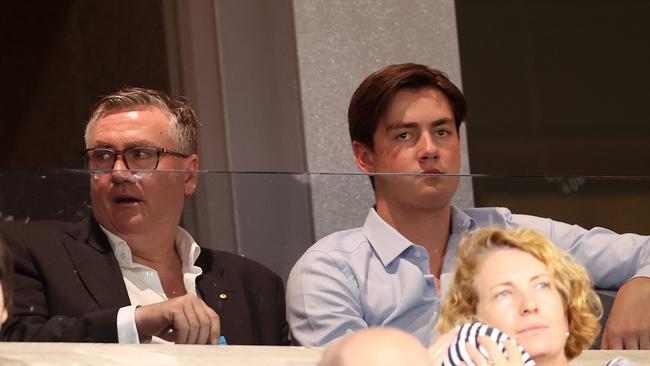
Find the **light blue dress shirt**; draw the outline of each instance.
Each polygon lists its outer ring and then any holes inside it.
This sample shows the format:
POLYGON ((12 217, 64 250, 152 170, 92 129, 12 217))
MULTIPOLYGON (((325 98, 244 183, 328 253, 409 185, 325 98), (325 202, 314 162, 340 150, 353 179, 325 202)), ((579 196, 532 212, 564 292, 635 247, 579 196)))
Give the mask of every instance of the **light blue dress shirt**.
MULTIPOLYGON (((389 326, 399 328, 416 336, 426 346, 434 337, 434 325, 437 320, 441 297, 429 268, 429 255, 425 248, 409 241, 380 217, 372 208, 362 227, 334 233, 322 239, 308 249, 291 270, 287 285, 287 314, 293 342, 308 346, 321 346, 352 331, 373 326, 389 326)), ((579 262, 587 267, 597 287, 603 289, 616 289, 632 277, 641 276, 650 277, 650 238, 633 234, 618 234, 603 228, 585 229, 581 227, 534 216, 513 214, 506 208, 482 208, 460 209, 452 207, 451 232, 441 271, 441 280, 443 293, 452 275, 457 244, 464 233, 479 227, 494 226, 511 229, 520 226, 530 227, 544 233, 557 245, 573 254, 579 262)))

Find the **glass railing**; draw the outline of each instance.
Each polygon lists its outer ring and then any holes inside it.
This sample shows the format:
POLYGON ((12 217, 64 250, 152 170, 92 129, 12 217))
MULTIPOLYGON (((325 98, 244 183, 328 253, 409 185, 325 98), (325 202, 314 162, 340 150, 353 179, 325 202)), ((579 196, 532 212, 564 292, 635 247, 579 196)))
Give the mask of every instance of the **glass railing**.
MULTIPOLYGON (((368 176, 354 173, 294 173, 201 171, 198 175, 198 184, 193 196, 185 202, 181 223, 201 246, 234 252, 254 259, 269 267, 286 279, 294 262, 314 242, 332 232, 361 226, 374 202, 374 195, 368 176)), ((453 201, 459 207, 508 207, 512 212, 536 215, 586 227, 603 226, 618 232, 650 233, 650 177, 590 176, 533 177, 477 175, 443 176, 416 176, 388 174, 374 177, 381 187, 390 187, 395 199, 410 204, 423 206, 440 204, 458 188, 453 201)), ((0 171, 0 221, 26 223, 38 220, 79 221, 92 214, 91 188, 100 187, 94 199, 151 199, 157 215, 173 215, 168 202, 180 202, 185 173, 159 171, 113 178, 108 174, 78 170, 53 170, 41 171, 26 170, 22 171, 0 171), (118 181, 134 187, 120 191, 118 181), (162 188, 175 183, 177 188, 162 188)))

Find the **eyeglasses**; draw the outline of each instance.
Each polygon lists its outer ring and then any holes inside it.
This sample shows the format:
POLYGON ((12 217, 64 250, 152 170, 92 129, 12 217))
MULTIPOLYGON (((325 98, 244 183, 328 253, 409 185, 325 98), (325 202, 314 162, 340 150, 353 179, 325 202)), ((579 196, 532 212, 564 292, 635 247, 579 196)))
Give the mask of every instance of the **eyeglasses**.
POLYGON ((156 170, 158 165, 161 153, 186 158, 189 156, 187 155, 161 148, 146 146, 136 146, 127 148, 123 150, 116 150, 109 148, 90 148, 82 151, 85 163, 86 169, 101 169, 109 170, 113 169, 118 156, 122 156, 122 160, 127 169, 134 170, 156 170))

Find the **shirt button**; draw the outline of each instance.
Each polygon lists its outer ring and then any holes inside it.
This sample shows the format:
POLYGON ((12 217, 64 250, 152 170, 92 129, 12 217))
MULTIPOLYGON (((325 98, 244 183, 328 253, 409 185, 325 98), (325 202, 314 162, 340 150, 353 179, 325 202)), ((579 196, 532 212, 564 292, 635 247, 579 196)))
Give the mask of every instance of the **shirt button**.
POLYGON ((419 258, 421 257, 421 253, 420 251, 416 251, 415 253, 415 257, 419 258))

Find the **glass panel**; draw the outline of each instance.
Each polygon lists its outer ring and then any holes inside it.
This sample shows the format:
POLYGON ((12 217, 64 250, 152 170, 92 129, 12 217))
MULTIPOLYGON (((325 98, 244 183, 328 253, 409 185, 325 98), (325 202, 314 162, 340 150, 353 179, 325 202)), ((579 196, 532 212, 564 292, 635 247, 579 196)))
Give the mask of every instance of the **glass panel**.
POLYGON ((100 96, 126 86, 138 86, 170 92, 171 86, 166 29, 163 16, 164 2, 157 0, 121 0, 99 1, 58 0, 51 2, 32 2, 12 1, 3 3, 3 15, 0 28, 4 58, 0 62, 0 74, 4 89, 8 91, 0 100, 3 115, 0 127, 0 168, 5 169, 46 168, 83 168, 83 162, 78 153, 85 147, 81 135, 91 111, 100 96))
MULTIPOLYGON (((199 175, 199 184, 205 190, 218 192, 220 187, 233 187, 224 193, 206 199, 196 196, 187 208, 195 215, 186 215, 183 224, 202 246, 236 252, 261 262, 286 278, 293 263, 313 242, 334 231, 361 226, 369 209, 374 203, 368 177, 362 174, 333 173, 260 173, 202 171, 199 175), (214 240, 205 232, 219 225, 220 216, 234 216, 233 224, 224 228, 233 231, 232 242, 214 240), (336 187, 338 197, 305 197, 305 192, 312 192, 319 186, 336 187), (349 192, 367 191, 367 196, 357 197, 349 192), (193 222, 198 215, 203 215, 199 221, 193 222)), ((485 187, 498 188, 506 193, 493 196, 484 206, 506 206, 514 213, 532 214, 586 227, 603 226, 619 232, 650 233, 650 176, 629 177, 605 176, 517 177, 477 175, 458 176, 425 178, 443 181, 471 179, 485 187)), ((89 182, 97 176, 86 170, 0 171, 0 220, 7 222, 27 223, 37 220, 79 221, 91 213, 89 182)), ((409 184, 417 176, 401 175, 387 175, 376 178, 385 180, 385 184, 409 184)), ((155 171, 140 175, 141 179, 184 173, 155 171)))

